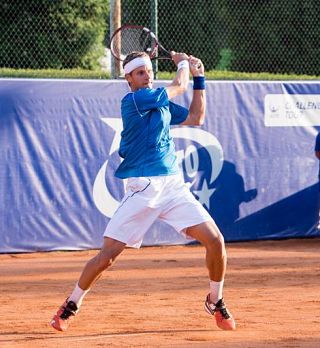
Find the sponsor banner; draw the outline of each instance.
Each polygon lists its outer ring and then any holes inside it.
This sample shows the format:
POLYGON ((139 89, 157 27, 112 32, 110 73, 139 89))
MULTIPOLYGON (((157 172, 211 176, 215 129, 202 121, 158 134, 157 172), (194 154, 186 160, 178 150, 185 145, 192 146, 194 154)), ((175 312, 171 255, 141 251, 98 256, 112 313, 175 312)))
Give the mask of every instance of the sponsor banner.
MULTIPOLYGON (((124 192, 125 181, 115 178, 113 174, 121 160, 117 153, 121 134, 120 100, 129 91, 125 81, 47 80, 1 79, 0 86, 0 252, 25 252, 49 250, 77 250, 100 247, 105 227, 119 204, 124 192)), ((317 176, 319 163, 314 154, 314 141, 319 129, 317 121, 320 84, 315 83, 225 82, 207 82, 207 114, 205 124, 201 127, 173 127, 171 133, 176 145, 176 154, 186 182, 195 196, 209 212, 219 226, 227 241, 234 241, 317 236, 318 204, 317 176), (288 109, 296 116, 289 118, 288 109)), ((155 222, 146 235, 142 245, 183 244, 190 242, 164 223, 155 222)), ((188 93, 174 101, 189 106, 192 96, 191 85, 188 93)), ((164 81, 157 81, 156 86, 168 83, 164 81)))
POLYGON ((265 96, 265 125, 269 127, 297 127, 320 126, 320 95, 289 94, 269 94, 265 96))

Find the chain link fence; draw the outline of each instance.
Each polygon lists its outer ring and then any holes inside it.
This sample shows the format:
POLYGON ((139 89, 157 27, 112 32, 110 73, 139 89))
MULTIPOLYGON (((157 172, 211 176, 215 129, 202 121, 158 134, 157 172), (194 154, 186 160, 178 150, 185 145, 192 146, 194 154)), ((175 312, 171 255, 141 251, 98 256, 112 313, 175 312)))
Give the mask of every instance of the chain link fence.
MULTIPOLYGON (((158 0, 14 0, 2 0, 0 6, 1 27, 0 32, 0 67, 41 69, 46 68, 66 69, 64 68, 109 69, 110 59, 107 48, 109 41, 110 31, 116 29, 112 12, 116 3, 121 9, 121 14, 116 26, 126 23, 143 25, 157 32, 158 39, 166 48, 195 55, 202 59, 207 70, 221 70, 249 72, 292 73, 299 74, 320 75, 320 48, 319 44, 320 34, 320 2, 316 0, 158 0)), ((172 63, 160 60, 158 69, 168 71, 174 69, 172 63)))
MULTIPOLYGON (((318 44, 320 37, 320 2, 316 0, 210 0, 197 0, 193 1, 185 0, 176 1, 168 0, 158 0, 157 5, 158 33, 159 41, 167 48, 192 54, 201 58, 207 70, 228 70, 246 72, 290 73, 316 75, 320 75, 320 48, 318 44)), ((122 23, 138 23, 152 28, 152 12, 154 0, 122 0, 122 23)))
POLYGON ((109 14, 109 0, 0 0, 0 67, 5 67, 19 69, 40 69, 51 68, 56 69, 77 68, 94 69, 99 67, 99 60, 104 54, 104 45, 106 28, 108 24, 109 14))

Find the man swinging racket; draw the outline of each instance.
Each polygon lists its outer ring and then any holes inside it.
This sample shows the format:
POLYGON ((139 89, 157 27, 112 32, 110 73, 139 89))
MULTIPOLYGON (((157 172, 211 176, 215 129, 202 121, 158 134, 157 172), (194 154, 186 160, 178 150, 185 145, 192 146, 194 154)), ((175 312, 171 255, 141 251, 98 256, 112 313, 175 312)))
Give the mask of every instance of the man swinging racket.
POLYGON ((170 132, 170 125, 188 125, 197 126, 204 123, 206 103, 204 68, 202 62, 197 58, 181 53, 171 52, 173 62, 177 67, 177 73, 171 84, 166 87, 152 89, 154 74, 149 56, 143 52, 132 52, 126 56, 123 65, 125 76, 131 90, 122 100, 121 111, 123 125, 119 153, 123 160, 115 174, 117 178, 127 179, 126 193, 114 215, 106 227, 103 245, 99 253, 86 264, 73 291, 54 316, 51 322, 52 327, 60 331, 66 331, 71 321, 79 311, 83 299, 97 279, 111 265, 126 246, 139 248, 146 232, 156 219, 164 221, 189 238, 198 240, 206 249, 206 265, 208 269, 210 291, 205 300, 205 310, 212 315, 218 327, 224 330, 234 330, 236 325, 223 300, 223 287, 227 258, 223 236, 211 217, 201 204, 194 197, 184 182, 177 163, 174 144, 170 132), (189 109, 179 106, 169 100, 186 92, 189 84, 189 72, 193 77, 193 96, 189 109))

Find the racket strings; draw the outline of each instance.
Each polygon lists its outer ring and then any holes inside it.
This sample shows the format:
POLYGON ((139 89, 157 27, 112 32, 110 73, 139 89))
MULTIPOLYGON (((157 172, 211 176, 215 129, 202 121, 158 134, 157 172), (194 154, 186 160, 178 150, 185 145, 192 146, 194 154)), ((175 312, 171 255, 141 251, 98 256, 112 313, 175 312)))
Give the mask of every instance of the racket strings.
POLYGON ((134 51, 142 51, 148 53, 152 57, 156 54, 157 46, 157 41, 151 36, 149 32, 140 28, 124 28, 121 30, 113 37, 111 44, 111 48, 114 55, 122 60, 130 53, 134 51))

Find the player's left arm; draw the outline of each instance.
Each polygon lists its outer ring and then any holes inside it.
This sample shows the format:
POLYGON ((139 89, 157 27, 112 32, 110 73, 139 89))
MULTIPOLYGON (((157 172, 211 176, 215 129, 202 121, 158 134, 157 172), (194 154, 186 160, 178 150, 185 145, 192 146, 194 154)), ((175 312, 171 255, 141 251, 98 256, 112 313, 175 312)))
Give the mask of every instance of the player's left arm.
POLYGON ((314 150, 315 151, 315 155, 320 161, 320 133, 318 133, 316 138, 314 150))
POLYGON ((190 70, 191 75, 192 73, 194 83, 193 86, 193 95, 191 103, 189 109, 189 113, 185 121, 179 125, 189 125, 198 126, 204 123, 206 108, 206 100, 205 83, 204 68, 203 64, 200 59, 196 58, 197 57, 190 56, 189 60, 190 70))

